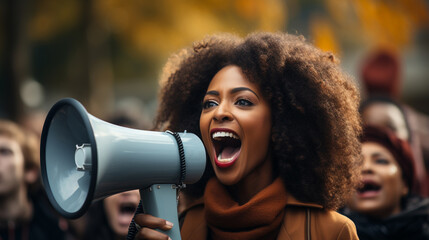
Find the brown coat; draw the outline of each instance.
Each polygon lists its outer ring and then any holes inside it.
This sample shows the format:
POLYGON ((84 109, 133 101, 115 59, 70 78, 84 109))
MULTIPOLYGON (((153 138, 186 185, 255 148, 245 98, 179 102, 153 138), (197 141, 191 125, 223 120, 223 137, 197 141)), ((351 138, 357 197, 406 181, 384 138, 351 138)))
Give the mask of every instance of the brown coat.
MULTIPOLYGON (((355 225, 350 219, 334 211, 324 210, 321 205, 300 202, 291 196, 287 196, 287 202, 285 216, 277 237, 278 240, 296 240, 314 239, 327 240, 332 239, 339 240, 358 239, 355 225), (310 228, 307 227, 310 222, 310 228), (310 236, 308 233, 310 229, 310 236)), ((203 240, 207 239, 207 227, 204 215, 204 206, 201 200, 191 205, 185 212, 186 215, 181 230, 182 240, 203 240)))

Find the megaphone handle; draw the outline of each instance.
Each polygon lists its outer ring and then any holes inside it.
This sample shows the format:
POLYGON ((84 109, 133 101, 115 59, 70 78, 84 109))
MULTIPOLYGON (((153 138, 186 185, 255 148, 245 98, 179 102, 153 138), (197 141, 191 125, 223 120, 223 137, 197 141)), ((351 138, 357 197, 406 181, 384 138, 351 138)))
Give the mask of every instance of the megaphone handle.
POLYGON ((154 184, 148 188, 140 190, 140 194, 143 205, 144 212, 151 215, 167 220, 173 223, 173 228, 167 231, 157 230, 166 234, 173 240, 181 240, 179 221, 178 220, 176 194, 177 192, 175 184, 154 184))

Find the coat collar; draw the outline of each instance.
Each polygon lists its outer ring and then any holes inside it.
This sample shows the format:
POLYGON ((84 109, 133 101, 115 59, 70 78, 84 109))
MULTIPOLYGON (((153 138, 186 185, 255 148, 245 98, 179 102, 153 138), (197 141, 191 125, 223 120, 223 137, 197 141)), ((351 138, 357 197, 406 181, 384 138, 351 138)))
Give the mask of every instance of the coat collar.
POLYGON ((288 194, 286 201, 286 206, 292 206, 309 207, 319 208, 322 209, 323 207, 323 206, 318 204, 312 203, 308 203, 302 202, 298 200, 293 196, 289 193, 288 194))

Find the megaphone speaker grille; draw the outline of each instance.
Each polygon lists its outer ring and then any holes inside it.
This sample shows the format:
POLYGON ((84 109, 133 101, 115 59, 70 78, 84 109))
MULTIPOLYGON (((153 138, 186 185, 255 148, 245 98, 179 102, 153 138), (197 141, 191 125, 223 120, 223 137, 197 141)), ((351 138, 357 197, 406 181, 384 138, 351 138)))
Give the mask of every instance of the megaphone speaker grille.
POLYGON ((51 109, 48 114, 43 128, 41 142, 41 163, 42 179, 48 196, 55 209, 62 215, 68 218, 75 218, 79 217, 85 213, 92 200, 96 183, 97 173, 97 155, 95 139, 88 115, 84 107, 78 101, 69 98, 57 102, 51 109), (85 170, 77 169, 77 164, 75 161, 75 149, 84 145, 90 147, 90 163, 91 167, 85 170))

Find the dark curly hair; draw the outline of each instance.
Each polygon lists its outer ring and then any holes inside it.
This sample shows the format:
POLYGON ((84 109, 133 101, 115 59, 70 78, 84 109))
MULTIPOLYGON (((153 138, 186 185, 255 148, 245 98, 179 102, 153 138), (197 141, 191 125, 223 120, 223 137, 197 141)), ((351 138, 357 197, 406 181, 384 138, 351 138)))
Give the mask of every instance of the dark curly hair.
MULTIPOLYGON (((321 51, 305 41, 304 37, 280 33, 253 33, 244 38, 229 34, 222 34, 210 36, 199 42, 194 43, 193 47, 184 49, 170 58, 165 67, 161 81, 160 106, 155 122, 155 128, 159 130, 186 131, 200 135, 199 120, 202 109, 202 101, 211 80, 218 71, 228 65, 238 65, 249 81, 257 84, 270 104, 272 115, 272 154, 275 172, 283 179, 288 192, 301 201, 321 204, 328 209, 336 209, 342 204, 346 196, 355 187, 361 161, 359 137, 361 130, 360 118, 358 113, 359 93, 349 76, 342 72, 332 54, 321 51)), ((206 180, 214 174, 208 161, 205 176, 193 187, 188 190, 195 195, 202 194, 206 180)))

